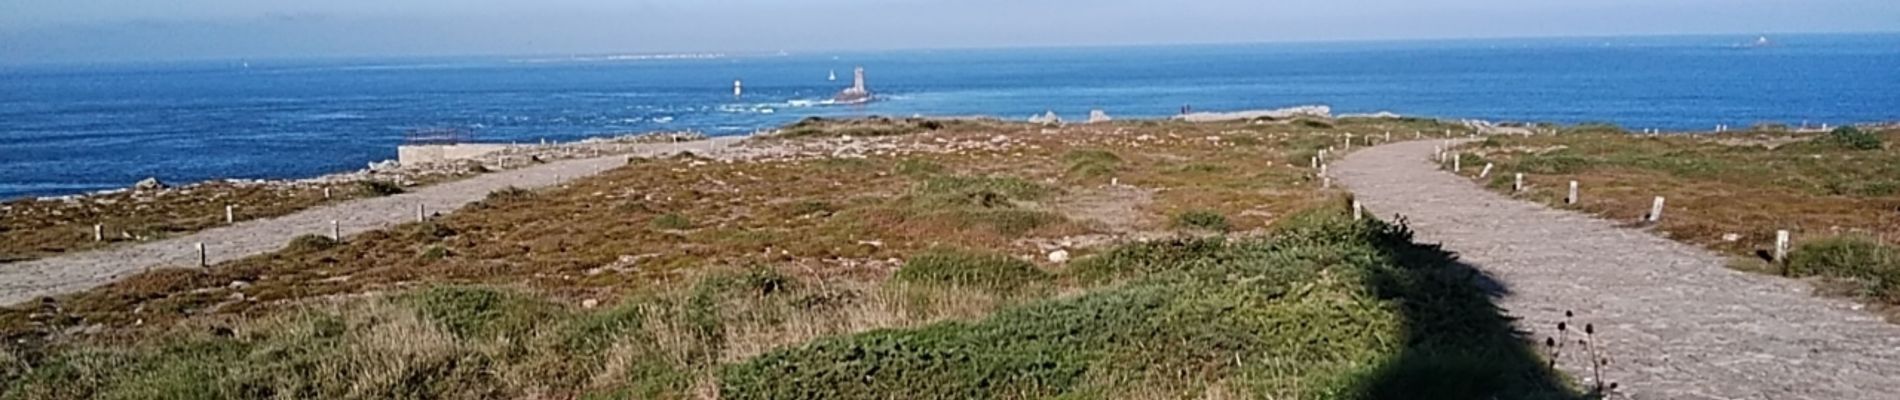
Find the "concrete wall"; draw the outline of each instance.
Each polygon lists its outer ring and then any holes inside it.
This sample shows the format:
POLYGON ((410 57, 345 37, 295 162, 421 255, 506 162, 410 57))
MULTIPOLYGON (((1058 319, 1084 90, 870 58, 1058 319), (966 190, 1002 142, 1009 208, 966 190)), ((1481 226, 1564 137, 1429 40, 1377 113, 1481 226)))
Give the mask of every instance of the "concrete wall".
POLYGON ((461 160, 474 158, 508 149, 512 145, 502 144, 456 144, 452 145, 403 145, 398 147, 398 160, 401 165, 421 165, 440 162, 461 160))

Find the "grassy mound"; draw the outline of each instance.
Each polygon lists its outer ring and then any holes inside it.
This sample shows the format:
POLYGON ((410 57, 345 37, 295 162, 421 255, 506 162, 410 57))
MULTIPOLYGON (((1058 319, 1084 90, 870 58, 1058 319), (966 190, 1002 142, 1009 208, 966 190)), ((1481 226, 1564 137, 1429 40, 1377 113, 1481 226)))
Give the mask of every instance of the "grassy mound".
POLYGON ((1081 261, 1092 269, 1134 276, 1130 284, 1073 298, 1050 300, 1007 310, 980 321, 943 323, 919 329, 880 331, 819 341, 801 348, 773 352, 721 371, 721 395, 730 399, 829 398, 984 398, 1141 396, 1178 397, 1217 390, 1239 390, 1273 398, 1559 398, 1571 396, 1513 334, 1487 297, 1474 283, 1471 270, 1456 265, 1442 251, 1410 244, 1410 232, 1401 227, 1355 223, 1331 214, 1296 218, 1274 239, 1231 243, 1197 242, 1186 246, 1144 245, 1081 261))

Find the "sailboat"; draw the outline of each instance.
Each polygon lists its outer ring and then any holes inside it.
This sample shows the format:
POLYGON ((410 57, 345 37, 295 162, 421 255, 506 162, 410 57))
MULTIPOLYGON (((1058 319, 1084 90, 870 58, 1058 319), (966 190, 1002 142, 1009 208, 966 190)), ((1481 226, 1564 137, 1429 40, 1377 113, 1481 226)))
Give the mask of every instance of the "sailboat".
POLYGON ((1744 46, 1745 47, 1759 48, 1764 47, 1769 47, 1774 46, 1774 42, 1773 42, 1766 36, 1760 36, 1754 43, 1744 46))
POLYGON ((837 76, 835 72, 835 70, 831 70, 828 79, 830 81, 835 81, 837 80, 837 76))

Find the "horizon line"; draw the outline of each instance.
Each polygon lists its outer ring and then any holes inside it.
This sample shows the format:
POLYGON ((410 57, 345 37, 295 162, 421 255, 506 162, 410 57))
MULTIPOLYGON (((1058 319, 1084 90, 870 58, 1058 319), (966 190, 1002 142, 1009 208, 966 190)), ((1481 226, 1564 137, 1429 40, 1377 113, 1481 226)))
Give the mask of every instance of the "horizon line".
POLYGON ((1059 45, 1053 44, 945 46, 808 49, 759 49, 648 51, 611 51, 564 53, 475 52, 458 54, 350 54, 254 57, 230 56, 148 60, 96 60, 33 62, 10 62, 0 59, 0 68, 101 67, 143 65, 175 65, 225 62, 238 63, 255 61, 284 62, 402 60, 434 60, 484 58, 527 58, 546 59, 614 56, 693 55, 717 55, 723 57, 742 57, 824 53, 839 54, 920 51, 958 51, 1068 49, 1154 48, 1173 47, 1321 44, 1359 44, 1442 43, 1523 40, 1673 38, 1740 36, 1875 36, 1900 35, 1900 30, 1879 30, 1875 31, 1810 31, 1691 33, 1660 33, 1577 35, 1440 36, 1436 37, 1327 39, 1249 40, 1221 41, 1143 42, 1059 45))

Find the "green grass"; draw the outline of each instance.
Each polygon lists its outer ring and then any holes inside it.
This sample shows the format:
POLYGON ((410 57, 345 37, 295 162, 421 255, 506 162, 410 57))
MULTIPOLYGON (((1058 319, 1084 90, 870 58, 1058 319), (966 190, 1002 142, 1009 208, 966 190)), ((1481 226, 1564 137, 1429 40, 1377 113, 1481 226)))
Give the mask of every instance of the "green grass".
POLYGON ((1132 283, 1075 297, 1049 300, 1009 309, 979 321, 945 323, 917 329, 880 331, 819 341, 803 347, 774 352, 721 370, 721 395, 731 399, 832 398, 1107 398, 1138 392, 1163 397, 1193 397, 1217 383, 1269 398, 1565 398, 1573 396, 1513 334, 1506 321, 1471 279, 1472 271, 1455 265, 1447 253, 1410 243, 1410 233, 1401 227, 1355 223, 1330 213, 1298 217, 1275 239, 1119 250, 1081 261, 1093 270, 1134 276, 1132 283))
POLYGON ((688 218, 678 213, 667 213, 655 217, 649 222, 649 226, 654 229, 665 230, 685 230, 693 228, 693 222, 688 218))

